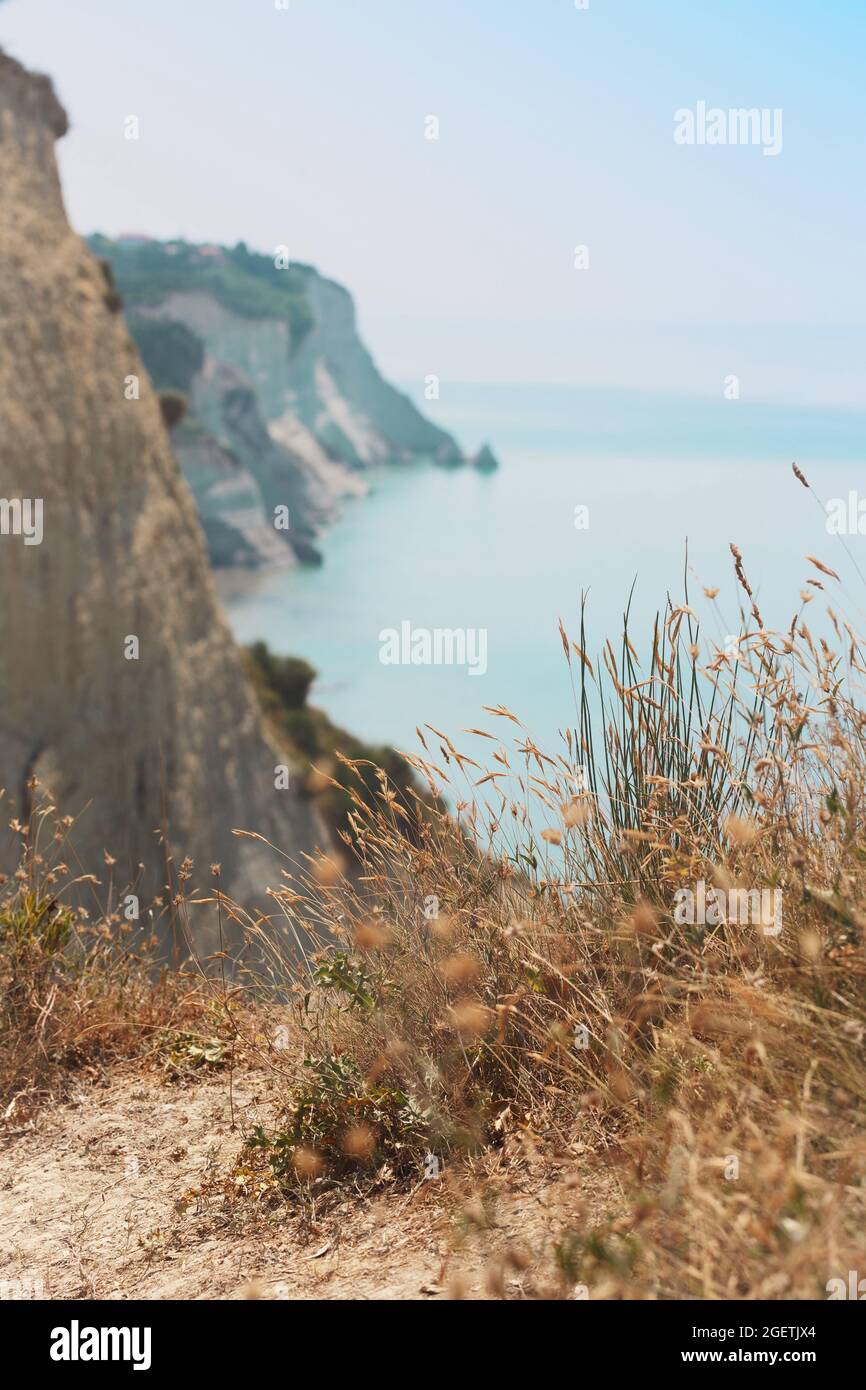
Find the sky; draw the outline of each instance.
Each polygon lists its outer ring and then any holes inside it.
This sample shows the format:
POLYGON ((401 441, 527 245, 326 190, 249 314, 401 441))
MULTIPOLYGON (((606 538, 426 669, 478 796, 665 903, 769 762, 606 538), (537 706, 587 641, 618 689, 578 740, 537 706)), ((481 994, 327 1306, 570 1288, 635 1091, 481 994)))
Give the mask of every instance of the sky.
POLYGON ((0 46, 32 67, 50 73, 72 124, 58 148, 69 218, 79 232, 134 232, 247 245, 270 253, 278 246, 348 286, 357 302, 362 331, 380 366, 392 379, 612 385, 719 396, 735 375, 741 398, 861 406, 866 365, 866 279, 863 272, 866 20, 865 0, 726 0, 726 4, 640 0, 484 0, 287 0, 118 0, 6 0, 0 6, 0 46), (676 144, 674 112, 706 107, 781 110, 782 149, 768 156, 759 144, 676 144), (138 117, 139 140, 125 139, 124 121, 138 117), (575 268, 575 247, 588 247, 588 269, 575 268), (439 120, 439 139, 425 139, 431 115, 439 120))

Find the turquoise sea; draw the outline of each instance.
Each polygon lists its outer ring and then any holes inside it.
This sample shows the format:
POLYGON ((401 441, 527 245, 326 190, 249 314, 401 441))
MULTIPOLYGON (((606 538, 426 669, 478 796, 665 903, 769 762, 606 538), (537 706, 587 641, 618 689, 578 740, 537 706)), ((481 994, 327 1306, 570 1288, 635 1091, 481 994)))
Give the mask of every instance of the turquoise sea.
MULTIPOLYGON (((562 387, 445 385, 436 404, 413 392, 420 407, 471 450, 488 439, 502 463, 493 476, 421 466, 384 469, 373 475, 371 496, 352 503, 322 541, 322 569, 218 578, 230 622, 240 642, 264 637, 275 650, 307 657, 319 672, 312 699, 336 721, 361 737, 417 752, 416 726, 431 723, 455 739, 468 727, 502 728, 481 707, 503 704, 518 715, 539 745, 559 752, 558 730, 574 722, 574 704, 558 631, 558 619, 577 638, 582 594, 587 593, 589 652, 594 662, 604 639, 621 635, 625 603, 636 580, 629 632, 649 637, 653 615, 667 598, 682 601, 687 566, 690 602, 717 641, 739 631, 741 594, 734 581, 729 542, 738 544, 767 627, 788 626, 807 578, 823 579, 837 609, 866 632, 866 588, 855 566, 866 572, 866 536, 829 536, 821 508, 791 473, 795 458, 822 500, 866 490, 866 413, 562 387), (415 627, 487 630, 487 671, 478 677, 451 665, 382 665, 379 632, 406 621, 415 627), (843 586, 824 579, 804 558, 813 554, 839 572, 843 586), (720 588, 715 606, 703 598, 703 586, 720 588), (589 511, 585 530, 574 525, 579 506, 589 511)), ((827 598, 815 589, 815 615, 827 598)), ((478 743, 463 739, 477 757, 478 743)))

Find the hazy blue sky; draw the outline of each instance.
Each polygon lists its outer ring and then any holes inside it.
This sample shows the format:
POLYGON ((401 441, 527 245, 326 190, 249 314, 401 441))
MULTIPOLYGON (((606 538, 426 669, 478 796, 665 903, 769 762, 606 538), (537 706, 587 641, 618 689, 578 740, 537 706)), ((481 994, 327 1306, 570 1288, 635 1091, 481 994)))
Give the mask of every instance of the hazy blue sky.
POLYGON ((739 374, 743 397, 861 403, 866 362, 866 279, 863 275, 866 0, 663 0, 592 0, 583 12, 570 0, 290 0, 286 11, 270 0, 10 0, 0 8, 0 44, 27 63, 52 74, 73 126, 59 151, 71 219, 80 232, 132 230, 248 244, 271 252, 278 243, 346 284, 355 294, 365 335, 385 371, 397 378, 618 383, 720 394, 727 373, 739 374), (751 146, 676 146, 673 112, 702 100, 711 106, 783 108, 783 150, 774 158, 751 146), (134 113, 142 125, 138 143, 123 139, 123 120, 134 113), (590 246, 590 270, 573 269, 574 245, 590 246), (440 140, 424 140, 428 114, 441 120, 440 140))

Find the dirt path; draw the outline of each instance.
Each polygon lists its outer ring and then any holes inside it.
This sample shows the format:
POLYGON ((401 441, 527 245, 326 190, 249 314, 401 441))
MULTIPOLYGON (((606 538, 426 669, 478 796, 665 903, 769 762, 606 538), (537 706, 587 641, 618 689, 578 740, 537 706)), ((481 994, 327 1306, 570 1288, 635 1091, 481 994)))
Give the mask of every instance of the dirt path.
MULTIPOLYGON (((484 1229, 464 1217, 472 1188, 465 1182, 421 1182, 414 1191, 344 1202, 315 1225, 302 1223, 287 1210, 250 1222, 202 1200, 177 1206, 179 1199, 229 1167, 239 1150, 243 1131, 267 1114, 267 1103, 257 1091, 264 1079, 247 1074, 233 1085, 234 1129, 224 1075, 181 1087, 129 1072, 87 1091, 69 1104, 42 1112, 29 1128, 5 1135, 0 1152, 0 1281, 28 1280, 47 1297, 118 1299, 228 1298, 417 1299, 444 1297, 525 1297, 553 1291, 552 1241, 579 1217, 588 1195, 571 1162, 541 1164, 487 1177, 487 1190, 496 1194, 492 1224, 484 1229), (524 1255, 518 1264, 503 1257, 516 1248, 524 1255)), ((596 1212, 616 1195, 614 1176, 592 1174, 592 1203, 596 1212)))

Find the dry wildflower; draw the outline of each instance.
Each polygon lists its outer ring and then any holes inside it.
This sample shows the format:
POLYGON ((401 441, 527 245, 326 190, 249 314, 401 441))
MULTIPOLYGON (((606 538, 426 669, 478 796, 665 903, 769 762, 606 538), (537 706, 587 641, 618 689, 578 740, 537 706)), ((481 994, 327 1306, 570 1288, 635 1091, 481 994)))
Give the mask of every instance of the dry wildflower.
POLYGON ((456 921, 450 914, 441 912, 430 921, 429 925, 431 933, 436 939, 445 942, 451 941, 456 929, 456 921))
POLYGON ((632 1099, 635 1093, 634 1084, 626 1071, 620 1069, 612 1072, 608 1078, 608 1085, 613 1096, 621 1103, 626 1103, 632 1099))
POLYGON ((376 1138, 374 1133, 367 1125, 354 1125, 348 1129, 343 1138, 342 1147, 344 1153, 347 1157, 366 1161, 373 1157, 376 1149, 376 1138))
POLYGON ((587 823, 590 817, 591 807, 591 800, 588 794, 574 798, 561 806, 562 819, 567 828, 583 828, 587 823))
POLYGON ((326 792, 333 784, 332 769, 323 769, 312 767, 305 780, 305 789, 311 796, 316 796, 326 792))
POLYGON ((734 558, 736 576, 742 587, 750 599, 753 597, 752 590, 745 575, 741 554, 735 543, 730 543, 730 550, 734 558))
POLYGON ((575 652, 581 660, 584 666, 588 669, 590 676, 594 678, 594 670, 590 660, 583 650, 579 647, 577 643, 571 642, 575 652))
POLYGON ((815 557, 807 554, 806 559, 818 569, 822 573, 839 581, 839 575, 833 570, 815 557))
POLYGON ((295 1170, 301 1180, 311 1180, 321 1176, 325 1169, 325 1164, 320 1154, 308 1147, 300 1146, 293 1152, 293 1162, 295 1170))
POLYGON ((466 984, 479 977, 481 967, 478 959, 466 953, 460 952, 445 958, 440 964, 439 969, 444 979, 451 985, 466 984))
POLYGON ((315 859, 313 867, 313 875, 317 883, 324 888, 331 887, 339 882, 344 872, 344 865, 338 856, 333 854, 321 854, 315 859))
POLYGON ((465 1039, 470 1039, 484 1036, 490 1028, 492 1020, 492 1012, 477 1000, 470 998, 458 1000, 449 1011, 449 1017, 453 1028, 465 1039))
POLYGON ((654 935, 658 929, 658 923, 656 913, 648 902, 641 900, 636 906, 629 919, 629 923, 633 931, 639 934, 654 935))
POLYGON ((733 843, 739 847, 745 847, 753 845, 759 833, 754 821, 730 814, 726 819, 724 827, 726 833, 733 843))
POLYGON ((376 952, 386 950, 393 942, 393 934, 383 922, 372 919, 358 925, 354 932, 354 943, 356 948, 363 952, 376 952))

